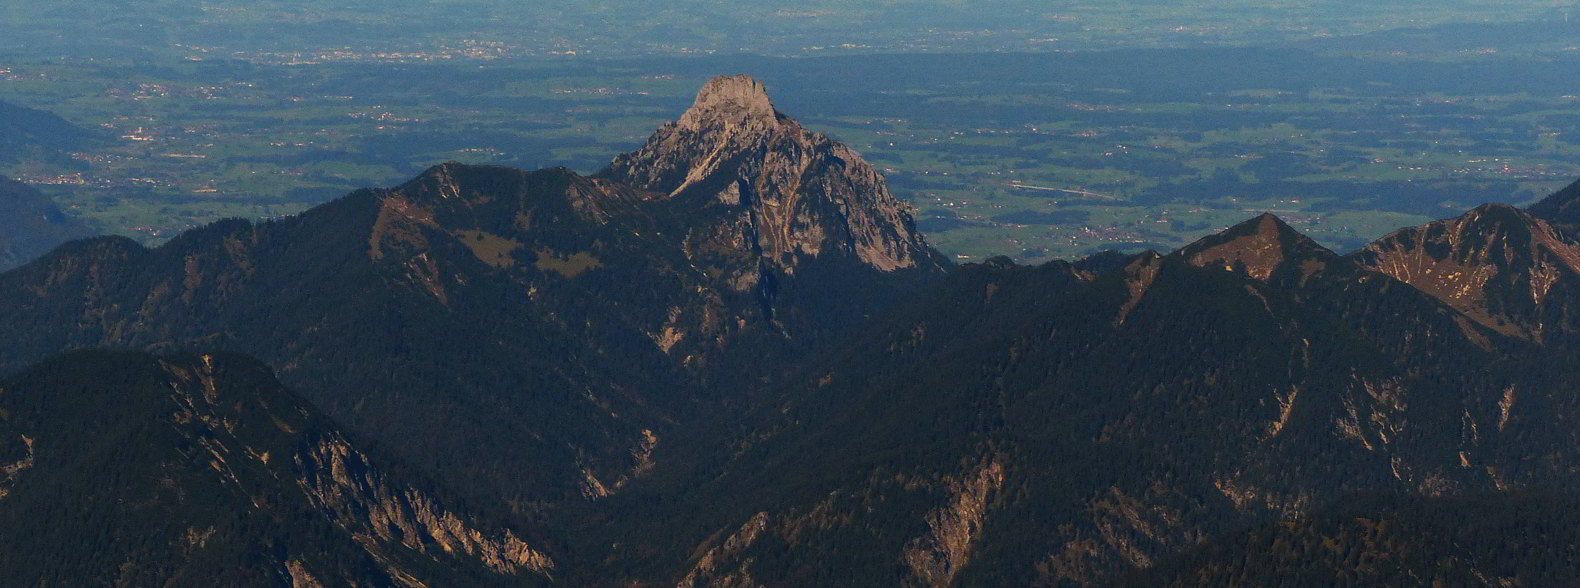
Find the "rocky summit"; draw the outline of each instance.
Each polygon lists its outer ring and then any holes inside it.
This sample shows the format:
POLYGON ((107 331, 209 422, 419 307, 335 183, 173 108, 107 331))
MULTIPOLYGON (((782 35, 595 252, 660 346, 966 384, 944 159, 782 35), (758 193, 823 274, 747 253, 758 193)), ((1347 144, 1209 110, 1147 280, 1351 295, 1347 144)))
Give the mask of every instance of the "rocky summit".
MULTIPOLYGON (((699 93, 694 104, 678 120, 664 125, 640 149, 617 157, 601 175, 648 190, 695 209, 697 215, 711 220, 693 228, 687 247, 697 251, 728 244, 719 254, 744 255, 779 273, 791 274, 809 259, 846 257, 882 271, 921 267, 935 269, 945 264, 916 229, 909 207, 890 194, 879 172, 850 148, 805 128, 776 110, 761 83, 746 76, 723 76, 710 80, 699 93)), ((756 286, 757 276, 746 274, 737 276, 741 287, 756 286)))

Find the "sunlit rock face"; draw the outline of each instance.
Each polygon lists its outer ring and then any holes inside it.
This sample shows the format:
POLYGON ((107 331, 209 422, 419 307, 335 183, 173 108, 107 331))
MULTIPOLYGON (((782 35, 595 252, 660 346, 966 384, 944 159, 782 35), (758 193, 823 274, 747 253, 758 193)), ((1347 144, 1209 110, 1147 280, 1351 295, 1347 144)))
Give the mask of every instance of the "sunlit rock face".
MULTIPOLYGON (((688 242, 689 249, 756 258, 767 268, 791 275, 809 258, 848 257, 881 271, 942 265, 937 253, 928 248, 906 206, 890 194, 880 173, 851 149, 823 135, 806 130, 795 121, 776 111, 762 84, 746 76, 720 76, 705 84, 693 105, 678 120, 664 125, 640 149, 617 157, 603 175, 698 207, 697 215, 711 219, 712 226, 697 226, 688 242)), ((739 285, 750 286, 757 278, 746 274, 739 285)))

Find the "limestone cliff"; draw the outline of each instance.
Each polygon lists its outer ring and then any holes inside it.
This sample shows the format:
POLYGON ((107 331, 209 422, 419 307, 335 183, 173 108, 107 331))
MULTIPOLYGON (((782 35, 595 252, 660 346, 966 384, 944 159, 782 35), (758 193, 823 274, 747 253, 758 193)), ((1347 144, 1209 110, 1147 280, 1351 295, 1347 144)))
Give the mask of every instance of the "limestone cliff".
MULTIPOLYGON (((813 258, 848 257, 881 271, 921 267, 936 268, 944 264, 940 256, 926 245, 908 208, 889 192, 880 173, 849 147, 807 129, 775 109, 762 84, 746 76, 721 76, 707 82, 692 105, 678 120, 664 125, 638 150, 617 157, 603 175, 698 208, 697 216, 709 219, 708 224, 695 227, 688 238, 688 250, 759 260, 764 267, 785 274, 794 274, 798 266, 813 258)), ((756 285, 758 277, 744 270, 735 279, 742 289, 756 285)))

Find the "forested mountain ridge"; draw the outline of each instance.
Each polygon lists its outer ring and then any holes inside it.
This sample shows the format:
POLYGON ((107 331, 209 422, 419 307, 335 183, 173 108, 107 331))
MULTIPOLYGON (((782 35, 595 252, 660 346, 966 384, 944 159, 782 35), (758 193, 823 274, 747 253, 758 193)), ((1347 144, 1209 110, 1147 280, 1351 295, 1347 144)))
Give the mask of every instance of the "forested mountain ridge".
POLYGON ((1580 228, 1580 180, 1528 207, 1527 211, 1534 216, 1544 219, 1560 227, 1568 234, 1574 234, 1576 228, 1580 228))
POLYGON ((1580 556, 1580 527, 1575 520, 1577 506, 1573 495, 1516 493, 1410 500, 1389 496, 1361 496, 1293 520, 1263 525, 1215 539, 1153 569, 1125 579, 1123 587, 1198 586, 1246 587, 1275 585, 1295 587, 1440 585, 1445 586, 1563 586, 1572 583, 1575 559, 1580 556))

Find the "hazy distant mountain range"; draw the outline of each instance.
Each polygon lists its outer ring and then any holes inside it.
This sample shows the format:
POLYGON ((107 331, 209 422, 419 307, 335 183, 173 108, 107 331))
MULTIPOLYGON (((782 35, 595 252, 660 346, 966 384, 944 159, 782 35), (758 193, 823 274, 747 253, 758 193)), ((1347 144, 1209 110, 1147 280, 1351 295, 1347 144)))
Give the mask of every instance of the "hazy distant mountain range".
POLYGON ((0 177, 0 270, 9 269, 31 260, 69 240, 89 236, 94 233, 81 222, 63 212, 46 196, 27 185, 0 177))
POLYGON ((0 101, 0 164, 11 164, 30 159, 70 165, 69 153, 92 143, 97 137, 94 133, 75 125, 49 112, 20 106, 0 101))
POLYGON ((1003 258, 956 268, 926 244, 909 211, 858 154, 776 111, 760 83, 738 76, 715 78, 679 119, 596 175, 443 164, 396 188, 361 190, 295 217, 257 224, 231 220, 192 230, 153 250, 115 236, 71 242, 0 279, 0 422, 0 517, 9 574, 23 584, 500 585, 856 586, 1377 584, 1402 581, 1544 587, 1580 575, 1580 533, 1572 522, 1580 438, 1574 383, 1580 375, 1580 244, 1573 235, 1580 183, 1527 210, 1492 203, 1339 255, 1265 214, 1179 250, 1022 266, 1003 258))

